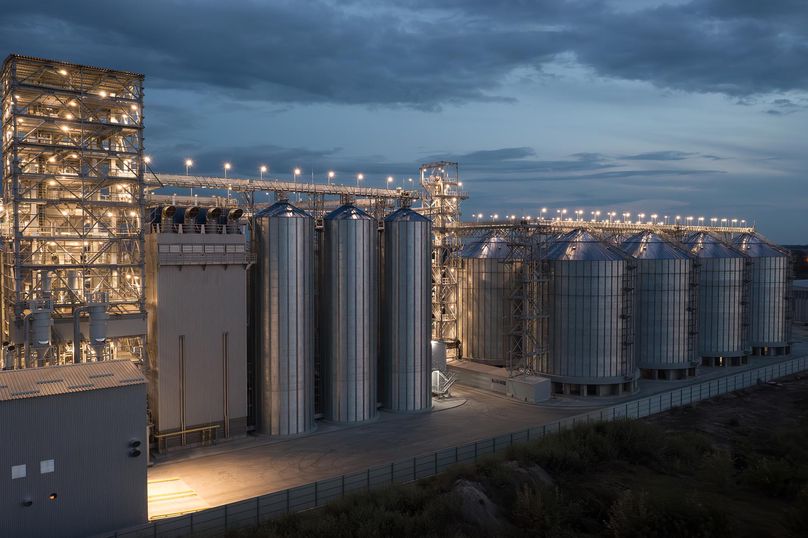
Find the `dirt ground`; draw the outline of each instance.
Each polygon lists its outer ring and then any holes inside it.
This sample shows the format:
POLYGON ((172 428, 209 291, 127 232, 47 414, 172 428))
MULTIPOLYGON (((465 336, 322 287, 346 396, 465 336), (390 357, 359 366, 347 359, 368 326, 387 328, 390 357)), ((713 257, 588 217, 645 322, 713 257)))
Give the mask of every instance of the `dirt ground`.
POLYGON ((669 412, 652 416, 645 420, 669 430, 680 431, 700 432, 710 436, 716 445, 728 448, 741 436, 746 437, 759 436, 773 431, 797 427, 808 415, 808 373, 800 373, 792 376, 701 402, 694 406, 675 409, 669 412))

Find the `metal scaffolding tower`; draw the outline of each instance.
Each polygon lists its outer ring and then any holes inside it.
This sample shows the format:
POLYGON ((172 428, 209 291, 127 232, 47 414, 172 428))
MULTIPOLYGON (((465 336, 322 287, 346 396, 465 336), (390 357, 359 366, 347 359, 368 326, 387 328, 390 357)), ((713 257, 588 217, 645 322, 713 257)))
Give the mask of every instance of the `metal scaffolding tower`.
POLYGON ((432 303, 433 319, 432 339, 444 341, 456 354, 457 334, 457 316, 458 278, 457 271, 459 260, 459 252, 462 244, 453 227, 460 222, 460 203, 468 197, 467 193, 461 190, 462 184, 459 179, 458 163, 445 161, 423 164, 420 168, 420 181, 424 191, 422 195, 422 213, 431 218, 433 222, 433 248, 432 263, 433 297, 432 303))
MULTIPOLYGON (((3 196, 2 230, 4 239, 3 276, 3 339, 21 344, 28 328, 25 319, 31 312, 50 311, 53 322, 66 321, 67 330, 55 331, 41 362, 55 363, 78 359, 66 342, 73 339, 69 327, 89 317, 90 305, 103 305, 113 321, 129 316, 143 319, 145 313, 143 287, 144 257, 142 222, 144 207, 143 154, 143 75, 17 55, 5 59, 2 71, 2 174, 3 196)), ((92 346, 97 361, 102 358, 104 345, 92 346)), ((46 346, 41 340, 33 345, 46 346)))

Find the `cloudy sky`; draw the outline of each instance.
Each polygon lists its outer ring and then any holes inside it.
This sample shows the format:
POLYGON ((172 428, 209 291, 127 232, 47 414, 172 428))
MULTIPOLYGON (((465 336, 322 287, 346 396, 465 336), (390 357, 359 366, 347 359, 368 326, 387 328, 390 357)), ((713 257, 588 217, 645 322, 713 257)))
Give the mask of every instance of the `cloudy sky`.
POLYGON ((808 2, 800 0, 422 0, 387 2, 379 0, 217 1, 139 0, 135 3, 39 0, 4 5, 0 24, 0 47, 6 51, 142 72, 146 75, 146 145, 156 171, 179 172, 186 156, 196 160, 195 173, 218 174, 224 161, 232 162, 234 176, 256 176, 259 164, 269 164, 273 176, 286 178, 296 165, 320 178, 331 168, 347 183, 363 171, 368 185, 382 185, 389 174, 400 180, 417 174, 418 164, 435 159, 459 160, 464 185, 471 195, 463 213, 536 214, 540 207, 685 215, 747 219, 776 242, 808 243, 808 2))

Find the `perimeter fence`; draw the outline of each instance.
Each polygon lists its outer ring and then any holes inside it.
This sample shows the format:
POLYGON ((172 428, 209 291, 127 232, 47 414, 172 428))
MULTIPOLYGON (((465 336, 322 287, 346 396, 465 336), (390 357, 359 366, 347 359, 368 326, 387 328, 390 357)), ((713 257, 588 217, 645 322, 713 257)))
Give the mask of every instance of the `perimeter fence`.
POLYGON ((395 484, 404 484, 435 475, 456 464, 474 463, 482 457, 503 451, 514 445, 540 439, 546 435, 586 423, 631 418, 642 418, 674 408, 687 405, 803 371, 808 370, 808 356, 792 359, 701 382, 574 416, 564 418, 547 424, 473 442, 331 478, 237 502, 172 518, 158 519, 136 527, 100 535, 104 538, 141 538, 216 537, 233 530, 257 526, 267 521, 288 514, 320 507, 351 493, 370 491, 395 484))

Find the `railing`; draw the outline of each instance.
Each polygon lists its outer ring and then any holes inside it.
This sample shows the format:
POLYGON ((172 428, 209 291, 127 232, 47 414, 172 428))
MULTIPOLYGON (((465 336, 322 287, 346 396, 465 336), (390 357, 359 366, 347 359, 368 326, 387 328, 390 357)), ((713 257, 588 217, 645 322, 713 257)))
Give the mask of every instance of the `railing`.
POLYGON ((457 446, 344 475, 177 517, 157 520, 140 526, 101 535, 105 538, 172 537, 187 536, 218 536, 230 530, 252 527, 284 515, 323 506, 348 494, 369 491, 394 484, 403 484, 435 475, 456 464, 475 463, 482 457, 504 451, 512 446, 543 438, 546 434, 555 433, 582 424, 628 418, 640 418, 749 387, 808 369, 808 355, 691 385, 563 419, 543 425, 457 446))
POLYGON ((220 428, 220 425, 214 425, 194 428, 167 433, 152 435, 157 441, 157 448, 158 452, 163 452, 167 447, 167 439, 174 437, 181 437, 181 444, 186 445, 186 436, 195 433, 200 433, 200 442, 202 446, 214 444, 216 437, 216 430, 220 428))
POLYGON ((152 233, 201 234, 238 234, 243 235, 247 223, 239 222, 235 222, 227 224, 214 224, 176 223, 170 222, 168 223, 150 223, 149 229, 152 233))

